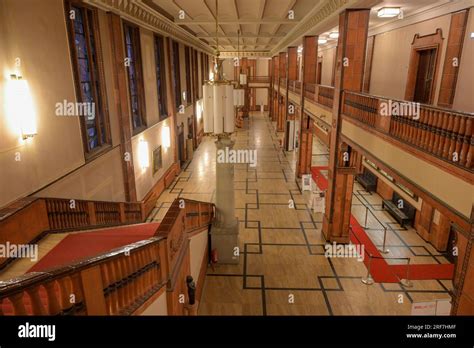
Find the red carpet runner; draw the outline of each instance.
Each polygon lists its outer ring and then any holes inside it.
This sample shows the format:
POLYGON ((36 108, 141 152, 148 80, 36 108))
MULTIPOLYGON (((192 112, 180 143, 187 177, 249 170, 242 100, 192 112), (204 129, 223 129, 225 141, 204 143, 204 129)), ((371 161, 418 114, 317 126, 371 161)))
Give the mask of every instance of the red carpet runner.
MULTIPOLYGON (((364 264, 368 266, 369 258, 369 254, 373 256, 371 270, 372 276, 376 282, 396 283, 401 279, 405 279, 407 274, 407 265, 389 265, 384 259, 365 231, 352 214, 350 220, 352 227, 351 242, 357 245, 364 244, 364 264)), ((454 270, 454 264, 411 264, 409 267, 409 280, 451 279, 453 278, 454 270)), ((320 170, 327 170, 327 166, 317 166, 311 168, 312 176, 318 187, 322 190, 326 190, 328 186, 328 182, 320 170)))
POLYGON ((71 262, 100 254, 119 247, 123 246, 145 239, 151 238, 159 225, 158 223, 148 223, 142 224, 112 228, 91 232, 86 232, 71 234, 66 237, 29 270, 29 272, 36 272, 43 271, 49 268, 71 263, 71 262))

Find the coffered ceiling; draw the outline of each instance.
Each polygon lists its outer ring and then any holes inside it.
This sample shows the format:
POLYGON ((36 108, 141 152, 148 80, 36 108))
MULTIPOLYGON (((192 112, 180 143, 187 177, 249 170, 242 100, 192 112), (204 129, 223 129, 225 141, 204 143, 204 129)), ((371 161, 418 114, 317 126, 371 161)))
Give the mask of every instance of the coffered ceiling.
MULTIPOLYGON (((253 52, 270 51, 300 23, 307 14, 323 0, 218 0, 218 32, 219 52, 235 52, 238 48, 238 34, 240 31, 240 51, 253 52)), ((144 0, 148 5, 153 8, 215 49, 216 45, 216 27, 215 23, 216 9, 216 0, 144 0)))

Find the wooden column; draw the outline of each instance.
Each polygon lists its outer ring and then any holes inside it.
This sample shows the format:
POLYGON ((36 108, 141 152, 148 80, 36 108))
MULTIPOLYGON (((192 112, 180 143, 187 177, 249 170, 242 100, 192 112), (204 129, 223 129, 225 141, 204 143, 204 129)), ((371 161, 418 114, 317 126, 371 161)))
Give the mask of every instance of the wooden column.
POLYGON ((122 34, 123 31, 121 17, 112 13, 108 13, 110 34, 113 62, 113 67, 114 87, 116 94, 115 102, 119 121, 120 139, 120 145, 122 157, 122 168, 124 185, 125 197, 127 201, 137 201, 137 197, 134 172, 133 159, 133 155, 131 139, 132 133, 131 118, 129 104, 129 96, 127 88, 127 74, 125 66, 125 53, 124 42, 122 34), (126 152, 129 156, 127 162, 125 159, 126 152))
POLYGON ((304 114, 305 88, 307 83, 312 84, 316 82, 317 68, 318 36, 305 36, 303 40, 302 67, 303 72, 302 77, 300 101, 300 112, 299 117, 300 121, 299 144, 299 150, 297 159, 296 176, 300 177, 304 174, 310 174, 312 151, 312 122, 310 118, 304 114))
POLYGON ((245 57, 241 59, 241 64, 240 68, 242 73, 247 75, 247 85, 244 85, 244 99, 245 101, 242 110, 243 117, 247 117, 249 116, 250 104, 250 89, 248 88, 249 76, 248 62, 248 58, 245 57))
POLYGON ((288 47, 287 54, 286 77, 287 75, 286 84, 286 95, 284 96, 285 100, 285 105, 286 105, 284 113, 283 123, 283 127, 285 131, 284 144, 286 144, 287 139, 289 135, 286 130, 286 120, 295 120, 296 108, 295 104, 292 112, 294 113, 290 114, 289 109, 289 91, 290 81, 296 81, 298 78, 297 47, 288 47))
MULTIPOLYGON (((455 276, 453 283, 454 285, 452 315, 474 315, 474 224, 471 223, 470 230, 461 232, 462 231, 457 231, 457 241, 456 245, 458 254, 455 276)), ((474 221, 474 205, 471 212, 471 222, 474 221)), ((448 252, 452 252, 449 249, 448 252)))
POLYGON ((277 121, 277 131, 281 132, 284 131, 284 122, 286 115, 286 98, 280 94, 280 88, 287 88, 287 84, 281 79, 287 79, 287 52, 279 52, 279 81, 280 79, 279 88, 279 109, 277 121))
MULTIPOLYGON (((345 167, 341 160, 345 152, 350 152, 341 142, 341 128, 342 90, 360 91, 362 90, 369 16, 370 9, 349 9, 341 13, 339 17, 339 36, 336 57, 335 86, 334 96, 333 113, 330 142, 330 154, 328 170, 328 189, 326 193, 326 208, 323 220, 323 234, 328 241, 345 243, 349 242, 349 227, 352 199, 352 191, 355 169, 345 167)), ((347 162, 353 162, 349 158, 347 162)))
POLYGON ((276 122, 278 118, 279 108, 279 58, 280 57, 276 56, 272 58, 273 62, 273 86, 275 87, 276 85, 277 89, 273 88, 272 92, 273 96, 273 104, 272 121, 276 122))
POLYGON ((447 44, 447 48, 444 62, 438 101, 438 106, 451 108, 454 100, 459 69, 462 53, 463 44, 465 37, 467 23, 469 11, 469 9, 466 9, 452 14, 447 44), (455 60, 457 60, 457 64, 455 64, 455 60))

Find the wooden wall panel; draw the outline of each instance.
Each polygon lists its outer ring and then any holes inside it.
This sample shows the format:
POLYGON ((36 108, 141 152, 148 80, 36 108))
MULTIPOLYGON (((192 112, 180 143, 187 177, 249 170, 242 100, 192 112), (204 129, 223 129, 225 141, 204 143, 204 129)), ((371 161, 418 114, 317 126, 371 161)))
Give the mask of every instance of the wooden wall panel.
POLYGON ((377 186, 377 192, 384 200, 389 199, 391 200, 393 195, 393 191, 392 187, 391 187, 382 180, 379 178, 378 177, 377 186))

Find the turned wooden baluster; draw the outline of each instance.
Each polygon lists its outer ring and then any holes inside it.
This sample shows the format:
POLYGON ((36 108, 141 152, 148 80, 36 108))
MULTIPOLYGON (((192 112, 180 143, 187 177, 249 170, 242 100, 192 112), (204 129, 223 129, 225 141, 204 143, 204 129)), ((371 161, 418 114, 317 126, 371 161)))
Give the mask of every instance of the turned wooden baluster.
POLYGON ((438 145, 436 149, 435 150, 437 155, 441 157, 443 156, 444 142, 445 144, 446 136, 446 130, 449 122, 447 114, 441 111, 439 113, 442 121, 440 127, 439 126, 440 132, 440 133, 438 145))
MULTIPOLYGON (((147 281, 147 290, 150 290, 157 282, 156 274, 154 270, 155 269, 150 269, 150 272, 148 272, 147 281)), ((149 264, 153 263, 154 259, 153 250, 153 248, 147 248, 147 250, 145 250, 146 263, 149 264)))
POLYGON ((44 287, 46 291, 48 302, 48 309, 49 315, 56 315, 60 313, 61 309, 59 303, 55 286, 55 281, 49 281, 44 284, 44 287))
POLYGON ((136 252, 137 264, 137 268, 142 271, 141 272, 136 280, 138 289, 138 297, 142 297, 145 293, 145 280, 146 272, 143 271, 144 267, 146 266, 144 256, 144 251, 145 250, 141 249, 136 252))
POLYGON ((124 282, 125 306, 128 307, 131 305, 132 301, 132 296, 131 285, 128 278, 129 274, 130 274, 129 271, 126 259, 124 257, 120 257, 119 259, 119 263, 121 267, 123 276, 122 279, 124 282))
POLYGON ((17 293, 10 296, 8 298, 12 304, 14 312, 14 315, 21 316, 27 315, 28 314, 24 303, 24 294, 22 291, 21 293, 17 293))
POLYGON ((469 141, 469 150, 468 150, 466 159, 466 163, 465 167, 469 169, 473 167, 474 163, 474 125, 471 125, 471 133, 469 141))
POLYGON ((423 129, 421 139, 421 147, 426 150, 431 151, 430 148, 432 147, 432 143, 430 140, 432 134, 432 130, 434 121, 434 113, 429 109, 422 109, 427 116, 427 120, 425 125, 425 129, 423 129))
POLYGON ((33 287, 26 290, 26 291, 30 298, 31 303, 32 307, 32 315, 45 315, 47 314, 42 301, 39 293, 40 289, 40 286, 35 286, 33 287))
POLYGON ((443 114, 436 110, 432 112, 434 112, 436 117, 436 127, 434 131, 433 143, 431 152, 434 154, 438 154, 439 145, 441 142, 441 130, 443 122, 443 114))
POLYGON ((457 154, 458 158, 458 164, 460 165, 464 165, 461 158, 462 151, 464 140, 464 138, 466 134, 466 117, 461 116, 457 116, 458 119, 459 117, 459 129, 457 133, 458 133, 455 141, 455 146, 454 150, 457 154))
MULTIPOLYGON (((131 270, 130 274, 134 274, 138 271, 139 267, 137 260, 137 254, 135 251, 132 255, 131 253, 130 256, 126 258, 127 261, 129 265, 130 270, 131 270)), ((136 276, 136 275, 132 278, 131 282, 132 296, 132 303, 136 302, 137 299, 139 295, 138 280, 136 276)))
POLYGON ((423 146, 422 145, 422 140, 423 128, 425 127, 427 119, 427 116, 424 110, 422 109, 420 109, 420 113, 418 123, 419 121, 419 127, 417 127, 414 137, 414 144, 419 147, 423 146))
POLYGON ((123 283, 122 282, 123 278, 122 267, 121 267, 119 258, 117 258, 112 261, 113 268, 116 276, 116 282, 120 282, 118 288, 117 287, 118 307, 118 313, 119 313, 125 308, 126 304, 126 300, 125 287, 123 283))
POLYGON ((409 141, 409 137, 410 127, 409 123, 408 116, 401 116, 401 117, 403 121, 402 123, 403 125, 402 139, 406 141, 409 141))
POLYGON ((114 284, 113 288, 111 291, 111 301, 112 307, 111 307, 113 316, 114 315, 118 313, 119 313, 121 304, 120 300, 119 291, 117 285, 120 280, 118 275, 117 272, 114 262, 107 262, 106 266, 108 270, 109 276, 112 284, 114 284))
POLYGON ((112 315, 112 301, 111 290, 109 287, 111 284, 111 278, 106 264, 102 263, 100 266, 101 275, 102 279, 102 283, 104 287, 104 290, 107 290, 104 294, 107 312, 108 315, 112 315))
POLYGON ((460 152, 460 161, 461 165, 466 166, 467 159, 467 155, 469 150, 470 144, 471 135, 473 131, 473 118, 467 117, 463 119, 465 119, 465 127, 462 146, 460 152))
POLYGON ((410 144, 414 144, 415 142, 415 134, 417 127, 417 121, 413 119, 413 115, 407 115, 408 125, 409 123, 408 141, 410 144))
POLYGON ((453 115, 454 120, 453 121, 453 126, 451 134, 450 144, 449 145, 448 154, 450 161, 455 161, 453 162, 459 163, 459 152, 456 150, 458 142, 457 144, 460 129, 461 117, 458 115, 453 115), (456 155, 453 154, 456 153, 456 155))
POLYGON ((76 306, 84 301, 83 300, 82 283, 80 275, 80 273, 73 273, 71 276, 72 289, 71 292, 74 296, 75 303, 73 304, 76 306))
POLYGON ((449 113, 449 115, 447 112, 447 125, 445 129, 443 147, 442 155, 444 159, 452 160, 452 157, 451 157, 449 152, 452 138, 451 137, 453 129, 454 122, 453 121, 454 117, 453 115, 449 113))

